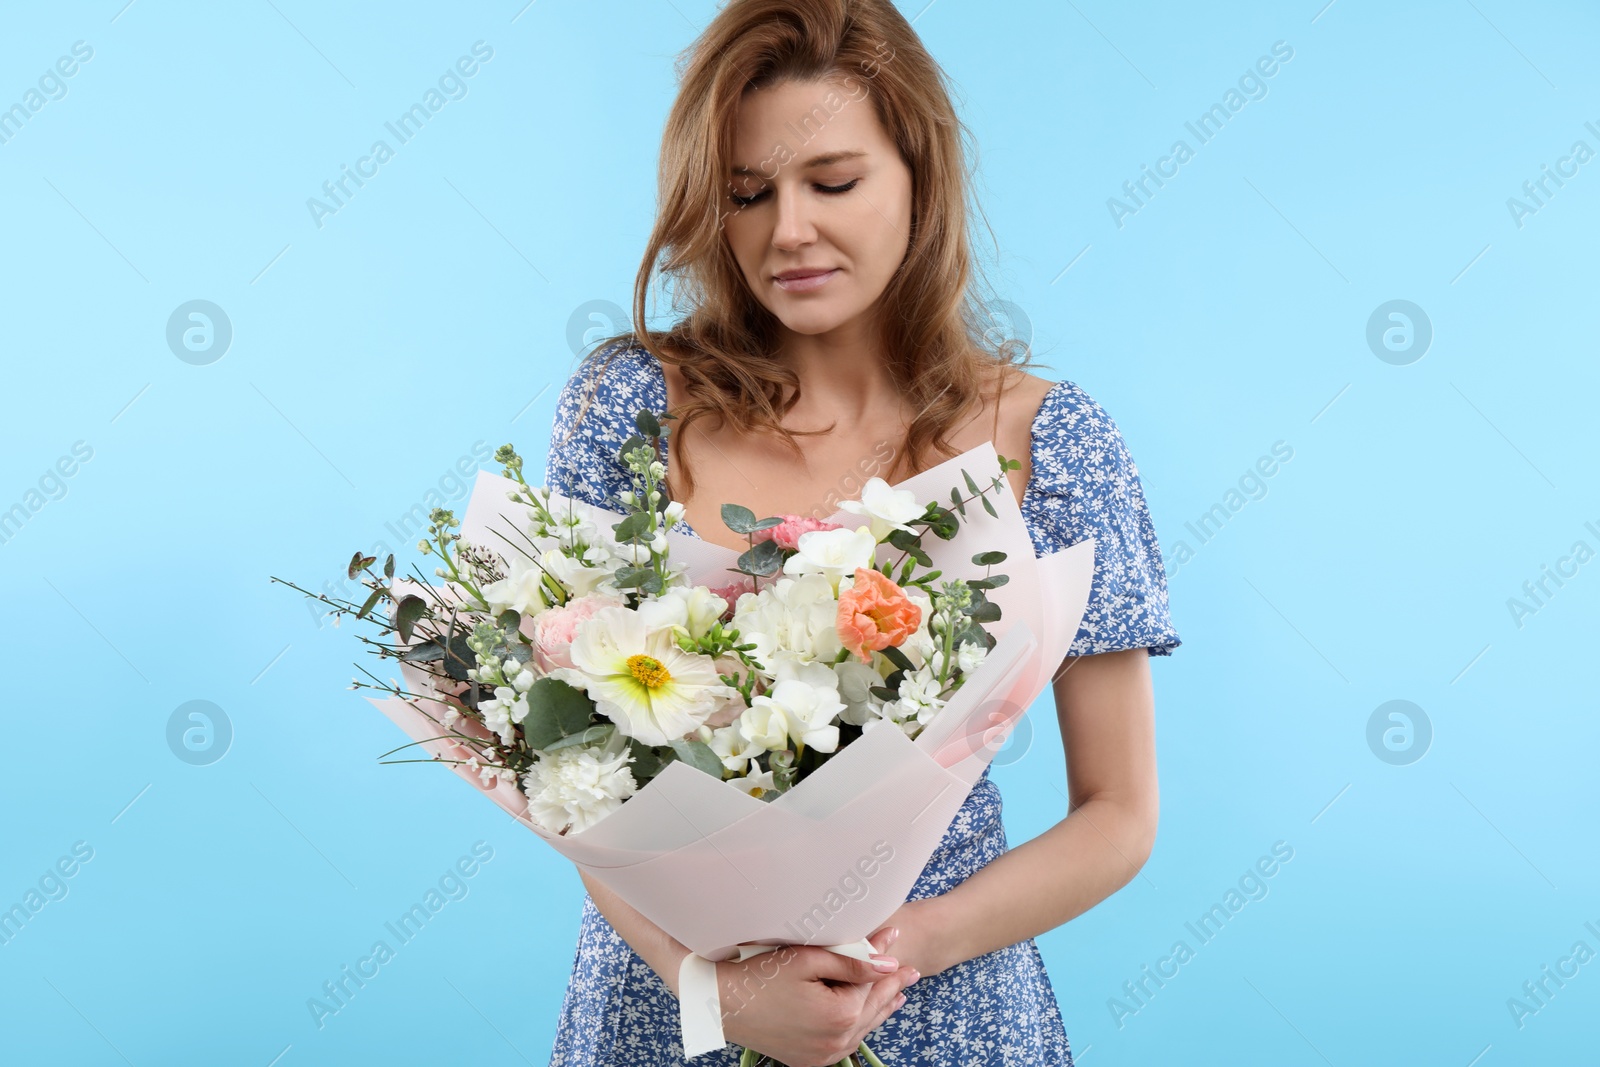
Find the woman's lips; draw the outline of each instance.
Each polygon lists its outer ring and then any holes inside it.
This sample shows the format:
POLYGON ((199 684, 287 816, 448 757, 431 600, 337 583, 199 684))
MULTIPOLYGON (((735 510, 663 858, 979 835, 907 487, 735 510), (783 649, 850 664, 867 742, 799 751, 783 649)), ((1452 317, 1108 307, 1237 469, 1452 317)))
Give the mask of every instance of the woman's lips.
POLYGON ((788 292, 809 292, 821 288, 830 279, 839 272, 836 268, 825 272, 790 278, 775 278, 775 282, 779 287, 788 292))

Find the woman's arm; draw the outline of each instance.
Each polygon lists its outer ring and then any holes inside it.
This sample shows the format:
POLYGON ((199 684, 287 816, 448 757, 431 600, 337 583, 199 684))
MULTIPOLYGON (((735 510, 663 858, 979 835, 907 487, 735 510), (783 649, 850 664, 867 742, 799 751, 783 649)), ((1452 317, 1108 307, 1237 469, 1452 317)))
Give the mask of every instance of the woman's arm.
POLYGON ((1065 750, 1070 799, 1068 816, 1049 830, 998 857, 947 894, 907 903, 889 922, 902 928, 896 956, 926 976, 1054 929, 1086 911, 1130 881, 1147 860, 1155 838, 1159 806, 1154 735, 1154 703, 1147 651, 1143 648, 1068 658, 1053 687, 1065 750))
POLYGON ((678 997, 678 979, 682 961, 689 953, 689 949, 667 933, 602 883, 591 879, 580 867, 579 874, 597 909, 635 953, 655 970, 674 997, 678 997))

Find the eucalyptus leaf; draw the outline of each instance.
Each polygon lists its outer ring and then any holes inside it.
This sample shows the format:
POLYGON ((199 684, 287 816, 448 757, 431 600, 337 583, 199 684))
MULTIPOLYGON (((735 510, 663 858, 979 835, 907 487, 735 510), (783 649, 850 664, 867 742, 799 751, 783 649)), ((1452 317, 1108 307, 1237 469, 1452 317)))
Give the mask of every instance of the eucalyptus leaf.
POLYGON ((766 576, 776 573, 782 564, 782 548, 775 541, 763 541, 739 556, 737 562, 739 570, 744 573, 759 576, 766 576))
POLYGON ((993 504, 986 495, 979 498, 982 505, 991 517, 999 518, 997 512, 993 504))
POLYGON ((647 438, 661 437, 661 427, 656 415, 647 409, 642 409, 635 415, 635 425, 639 434, 647 438))
POLYGON ((591 726, 580 732, 568 735, 545 747, 542 751, 549 752, 571 747, 604 743, 617 728, 613 722, 591 726))
POLYGON ((566 736, 586 730, 592 721, 593 703, 587 695, 563 681, 547 676, 535 681, 527 694, 529 709, 521 723, 528 746, 543 750, 566 736))
POLYGON ((684 762, 720 780, 724 769, 720 759, 707 743, 697 740, 672 739, 669 743, 677 757, 684 762))
POLYGON ((407 643, 411 641, 416 623, 428 613, 428 607, 422 597, 408 593, 398 604, 395 615, 395 626, 401 638, 407 643))
POLYGON ((754 512, 748 508, 741 505, 730 503, 724 503, 720 509, 722 521, 731 531, 741 534, 748 534, 754 532, 757 521, 754 512))

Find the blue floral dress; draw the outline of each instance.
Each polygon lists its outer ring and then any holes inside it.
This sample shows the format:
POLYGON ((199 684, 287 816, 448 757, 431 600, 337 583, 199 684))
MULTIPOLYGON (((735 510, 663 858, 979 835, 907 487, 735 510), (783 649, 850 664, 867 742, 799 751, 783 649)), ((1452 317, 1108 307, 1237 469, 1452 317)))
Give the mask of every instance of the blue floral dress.
MULTIPOLYGON (((1063 381, 1052 386, 1032 424, 1032 471, 1021 507, 1037 552, 1042 555, 1095 536, 1098 552, 1088 605, 1070 655, 1144 647, 1153 655, 1169 655, 1181 642, 1170 620, 1163 562, 1136 468, 1111 417, 1075 384, 1063 381)), ((1033 938, 968 960, 906 988, 906 1001, 867 1040, 889 1067, 960 1067, 974 1062, 1072 1067, 1072 1057, 1056 998, 1033 938)), ((586 893, 576 954, 560 1014, 550 1067, 694 1065, 698 1067, 734 1067, 738 1061, 737 1045, 684 1060, 677 1000, 657 975, 613 929, 586 893)), ((633 431, 633 416, 639 409, 666 410, 665 380, 659 362, 637 343, 617 342, 592 354, 568 381, 559 396, 545 481, 554 491, 601 506, 619 507, 614 498, 628 483, 615 454, 633 431)), ((1000 794, 987 768, 968 795, 908 896, 914 900, 946 893, 1007 850, 1000 794)), ((694 534, 681 520, 675 532, 694 534)))

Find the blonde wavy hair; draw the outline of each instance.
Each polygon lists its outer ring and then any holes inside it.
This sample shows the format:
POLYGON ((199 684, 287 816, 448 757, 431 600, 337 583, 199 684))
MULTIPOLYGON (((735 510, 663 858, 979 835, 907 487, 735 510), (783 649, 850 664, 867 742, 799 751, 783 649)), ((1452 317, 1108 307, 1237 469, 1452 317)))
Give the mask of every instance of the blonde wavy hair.
MULTIPOLYGON (((743 94, 791 80, 814 81, 833 75, 859 79, 912 176, 911 232, 906 255, 880 298, 881 345, 893 380, 917 412, 895 454, 893 481, 934 465, 923 457, 956 455, 945 434, 982 404, 981 390, 988 376, 996 378, 996 402, 1010 377, 1032 361, 1027 344, 1017 339, 989 340, 984 309, 972 288, 983 279, 969 252, 967 203, 969 184, 963 141, 971 136, 952 106, 944 74, 891 0, 730 0, 677 61, 680 88, 664 127, 658 173, 658 214, 634 286, 632 322, 646 324, 646 298, 657 269, 670 282, 677 323, 662 333, 641 327, 603 340, 590 355, 623 350, 613 342, 634 341, 683 375, 688 400, 675 411, 677 435, 702 418, 776 436, 803 457, 798 438, 832 430, 792 431, 780 422, 800 397, 800 381, 778 352, 780 322, 753 296, 722 234, 737 109, 743 94)), ((695 483, 681 452, 675 452, 670 479, 688 497, 695 483)))

